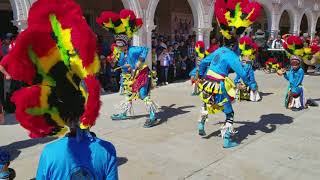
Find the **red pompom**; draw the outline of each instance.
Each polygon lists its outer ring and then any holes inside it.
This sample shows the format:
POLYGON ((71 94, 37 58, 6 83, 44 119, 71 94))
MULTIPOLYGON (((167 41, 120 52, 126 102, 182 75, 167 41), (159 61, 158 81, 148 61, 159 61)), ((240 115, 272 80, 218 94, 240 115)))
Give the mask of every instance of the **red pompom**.
POLYGON ((129 17, 130 17, 130 20, 135 20, 136 18, 136 17, 133 11, 129 9, 124 9, 120 11, 120 17, 121 19, 125 19, 129 17))
POLYGON ((251 45, 253 41, 252 40, 249 36, 244 36, 239 39, 239 43, 242 44, 251 45))
POLYGON ((94 76, 89 76, 85 78, 84 81, 86 85, 89 96, 85 106, 85 110, 83 114, 80 119, 80 120, 83 125, 91 127, 91 126, 95 125, 96 120, 99 114, 100 106, 101 106, 100 95, 100 84, 98 80, 96 80, 94 76))
POLYGON ((111 48, 112 53, 117 46, 116 43, 112 43, 111 48))
POLYGON ((208 49, 206 50, 208 54, 211 54, 212 53, 220 47, 217 45, 213 45, 208 49))
POLYGON ((197 41, 195 45, 196 48, 204 48, 205 46, 203 41, 197 41))
POLYGON ((135 21, 135 23, 136 27, 140 28, 143 24, 143 20, 141 18, 137 18, 135 21))

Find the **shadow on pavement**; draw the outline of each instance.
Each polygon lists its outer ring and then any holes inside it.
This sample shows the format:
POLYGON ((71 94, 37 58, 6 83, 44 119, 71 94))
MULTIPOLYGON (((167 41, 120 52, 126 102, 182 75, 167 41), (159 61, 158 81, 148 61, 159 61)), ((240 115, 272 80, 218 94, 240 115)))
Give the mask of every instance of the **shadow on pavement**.
POLYGON ((185 114, 191 112, 184 109, 187 109, 192 108, 196 106, 191 105, 187 106, 183 106, 175 108, 176 104, 173 104, 169 106, 161 106, 160 111, 157 115, 160 120, 158 124, 156 124, 156 126, 161 125, 163 123, 167 122, 169 119, 179 115, 185 114))
MULTIPOLYGON (((270 114, 266 115, 261 116, 259 121, 257 122, 253 122, 237 121, 233 122, 237 124, 243 124, 237 128, 236 129, 238 132, 236 136, 237 136, 237 141, 241 142, 246 139, 247 139, 249 135, 256 135, 258 131, 260 131, 264 133, 271 133, 275 131, 277 127, 277 125, 281 125, 290 124, 293 122, 293 118, 289 116, 287 116, 283 114, 270 114)), ((220 134, 220 130, 218 130, 203 138, 208 139, 212 137, 221 135, 220 134)), ((222 125, 223 122, 218 123, 222 125)))
MULTIPOLYGON (((179 107, 175 108, 176 104, 172 104, 169 106, 162 106, 158 109, 161 110, 157 113, 157 117, 160 121, 154 126, 157 126, 163 123, 168 121, 168 119, 172 118, 179 115, 188 113, 191 112, 184 109, 188 109, 191 108, 196 107, 192 105, 179 107)), ((131 116, 130 119, 131 120, 142 118, 147 118, 150 116, 148 115, 139 115, 135 116, 131 116)))
POLYGON ((129 160, 125 157, 117 157, 117 165, 118 167, 122 165, 127 163, 128 161, 129 160))
POLYGON ((275 94, 273 93, 269 93, 259 92, 261 97, 263 98, 264 97, 275 94))
POLYGON ((47 137, 49 138, 45 138, 31 139, 15 142, 8 145, 2 146, 0 148, 1 149, 5 150, 9 152, 11 157, 11 160, 15 160, 21 154, 21 150, 26 148, 34 146, 40 144, 44 144, 51 141, 55 140, 57 138, 47 137))

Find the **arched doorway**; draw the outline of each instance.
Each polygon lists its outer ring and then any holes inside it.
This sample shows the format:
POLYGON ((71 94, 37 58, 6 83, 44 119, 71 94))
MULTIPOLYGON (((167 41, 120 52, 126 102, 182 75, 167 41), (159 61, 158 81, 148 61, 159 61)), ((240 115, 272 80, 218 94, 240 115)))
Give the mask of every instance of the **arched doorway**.
POLYGON ((85 0, 76 0, 76 1, 81 7, 85 18, 86 18, 87 22, 91 27, 93 31, 97 34, 98 38, 98 43, 103 52, 103 54, 107 54, 111 51, 110 50, 109 48, 113 41, 113 34, 110 33, 105 30, 96 23, 96 17, 97 17, 104 11, 113 11, 119 13, 124 7, 124 6, 121 0, 89 0, 91 1, 85 0))
POLYGON ((0 20, 1 24, 0 29, 0 38, 2 38, 6 33, 10 33, 17 34, 18 28, 14 26, 12 22, 13 20, 13 13, 10 2, 9 0, 5 0, 5 1, 0 2, 0 20))
POLYGON ((90 0, 92 1, 84 0, 76 0, 76 1, 81 7, 85 17, 88 23, 96 33, 100 35, 101 34, 105 32, 105 31, 100 28, 97 24, 95 20, 100 14, 103 11, 109 11, 120 12, 120 10, 124 8, 123 4, 121 0, 109 0, 105 1, 101 0, 90 0))
POLYGON ((182 35, 185 37, 193 34, 194 20, 194 16, 193 16, 191 8, 187 0, 177 0, 173 1, 169 0, 160 0, 155 11, 154 22, 157 27, 156 26, 155 32, 164 36, 171 39, 177 34, 182 35))
POLYGON ((268 21, 268 17, 266 9, 263 7, 261 12, 258 18, 252 26, 252 30, 254 33, 258 31, 256 30, 260 30, 259 29, 265 32, 267 32, 269 27, 268 21))
POLYGON ((316 28, 316 33, 319 37, 320 33, 320 16, 317 21, 316 28))
POLYGON ((285 10, 282 14, 280 19, 279 26, 280 33, 281 35, 286 34, 288 34, 289 33, 291 28, 291 24, 290 17, 288 11, 285 10))
POLYGON ((301 21, 300 28, 300 34, 307 33, 308 33, 308 19, 306 15, 307 14, 304 14, 301 21))

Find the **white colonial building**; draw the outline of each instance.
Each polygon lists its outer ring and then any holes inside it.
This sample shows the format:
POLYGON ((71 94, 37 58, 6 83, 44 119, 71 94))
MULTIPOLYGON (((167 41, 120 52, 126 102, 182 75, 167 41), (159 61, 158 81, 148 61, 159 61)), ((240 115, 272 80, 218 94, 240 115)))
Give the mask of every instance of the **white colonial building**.
MULTIPOLYGON (((140 45, 146 44, 151 47, 152 30, 156 30, 162 33, 171 34, 177 31, 196 33, 197 39, 203 40, 209 45, 210 33, 218 31, 214 16, 214 10, 213 6, 216 0, 89 0, 76 0, 81 6, 85 14, 86 19, 96 33, 102 35, 104 33, 95 23, 95 19, 101 11, 106 10, 120 11, 123 7, 131 9, 140 17, 144 19, 144 25, 140 32, 134 38, 134 45, 140 45)), ((313 36, 320 31, 320 0, 256 0, 262 4, 264 10, 255 27, 260 28, 270 33, 271 35, 289 33, 296 34, 303 33, 307 33, 313 36)), ((18 31, 21 31, 27 27, 28 10, 35 0, 0 0, 0 13, 8 12, 13 14, 11 23, 18 28, 18 31)), ((1 29, 0 33, 5 33, 1 29)), ((1 18, 0 22, 4 22, 1 18)))

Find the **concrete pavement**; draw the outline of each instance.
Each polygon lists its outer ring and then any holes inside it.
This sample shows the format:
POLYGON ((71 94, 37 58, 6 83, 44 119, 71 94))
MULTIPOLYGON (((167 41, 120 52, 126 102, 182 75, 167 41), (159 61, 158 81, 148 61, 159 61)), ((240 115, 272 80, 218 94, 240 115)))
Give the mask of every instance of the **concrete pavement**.
MULTIPOLYGON (((144 122, 147 117, 143 102, 136 101, 134 108, 134 118, 126 121, 116 122, 111 121, 109 115, 117 112, 116 105, 124 98, 118 94, 102 95, 103 105, 99 119, 93 130, 101 138, 112 142, 116 147, 118 155, 120 179, 129 180, 171 180, 184 179, 197 180, 228 179, 261 180, 266 179, 283 180, 318 179, 320 175, 320 156, 317 152, 320 147, 319 114, 319 107, 315 107, 299 112, 293 112, 286 110, 283 106, 283 96, 287 83, 284 79, 273 74, 266 74, 262 72, 256 72, 256 78, 263 97, 262 102, 255 103, 251 102, 238 102, 234 104, 236 125, 239 131, 238 137, 242 145, 232 149, 222 149, 222 137, 218 137, 220 124, 225 118, 223 113, 210 116, 211 121, 207 122, 206 131, 209 136, 202 138, 197 135, 197 121, 199 117, 199 107, 201 103, 198 97, 190 96, 192 88, 189 81, 171 84, 154 90, 152 97, 161 107, 159 115, 162 123, 151 129, 142 128, 144 122)), ((32 179, 35 175, 39 156, 44 144, 53 140, 49 138, 39 140, 30 140, 25 130, 20 127, 11 116, 7 125, 0 125, 0 146, 10 149, 15 159, 11 164, 17 173, 17 179, 32 179)), ((319 101, 320 76, 307 76, 304 83, 308 97, 319 101)))

